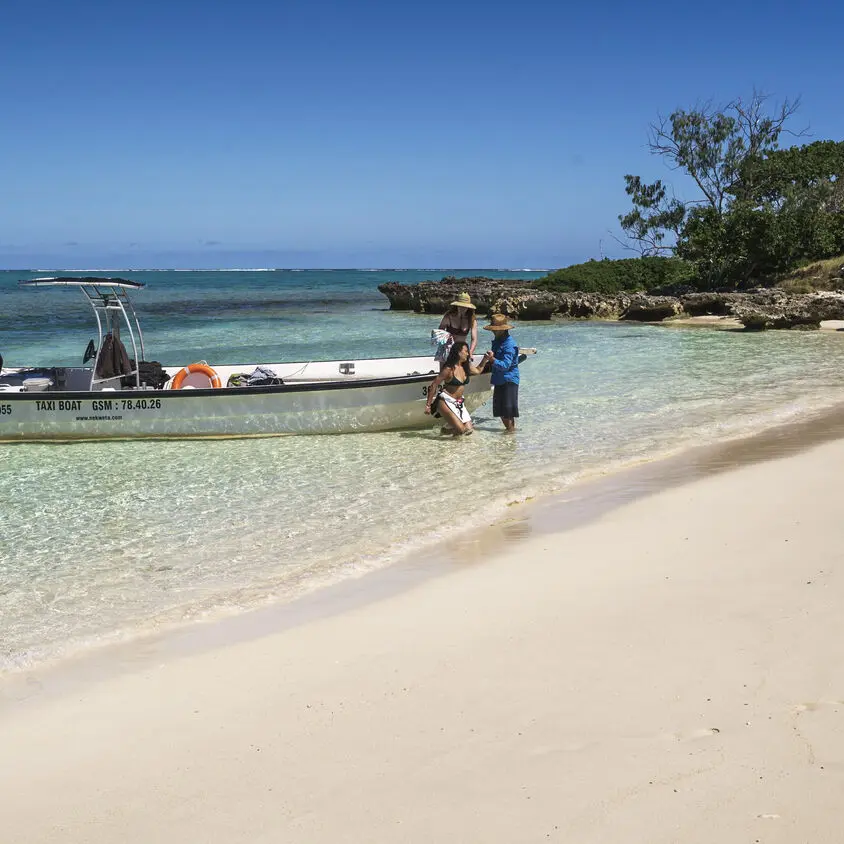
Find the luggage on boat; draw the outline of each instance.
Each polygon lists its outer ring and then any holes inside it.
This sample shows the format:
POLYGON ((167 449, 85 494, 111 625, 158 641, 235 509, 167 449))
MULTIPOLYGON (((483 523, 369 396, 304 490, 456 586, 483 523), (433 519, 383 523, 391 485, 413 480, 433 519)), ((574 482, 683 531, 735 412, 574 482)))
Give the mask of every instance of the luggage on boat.
POLYGON ((251 373, 239 373, 231 375, 228 380, 226 386, 231 387, 258 386, 270 386, 283 385, 284 381, 272 369, 263 366, 259 366, 251 373))
POLYGON ((284 383, 282 379, 270 368, 262 366, 258 366, 247 379, 247 386, 257 386, 280 385, 284 383))
POLYGON ((248 375, 247 373, 236 373, 229 376, 226 385, 227 388, 241 387, 246 386, 248 375))
MULTIPOLYGON (((140 384, 157 389, 162 389, 164 385, 170 378, 159 361, 141 361, 138 366, 139 370, 139 378, 140 384)), ((124 387, 132 387, 136 385, 135 379, 134 375, 128 375, 123 377, 121 384, 124 387)), ((134 360, 129 361, 133 370, 135 366, 134 360)))

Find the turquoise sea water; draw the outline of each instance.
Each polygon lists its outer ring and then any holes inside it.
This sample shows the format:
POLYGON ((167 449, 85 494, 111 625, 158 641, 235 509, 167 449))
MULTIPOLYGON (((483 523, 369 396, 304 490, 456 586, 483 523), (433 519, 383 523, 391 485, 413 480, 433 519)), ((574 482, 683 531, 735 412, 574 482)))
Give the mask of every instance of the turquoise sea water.
MULTIPOLYGON (((844 398, 844 335, 826 332, 747 333, 625 324, 564 322, 520 324, 515 335, 521 346, 536 346, 540 353, 523 365, 522 416, 516 437, 503 436, 488 407, 479 411, 476 436, 453 442, 430 431, 197 442, 123 442, 62 445, 0 445, 0 673, 106 641, 285 599, 381 566, 460 527, 491 520, 513 501, 561 489, 583 476, 700 443, 740 435, 807 414, 844 398)), ((150 359, 178 365, 202 358, 226 363, 429 354, 428 334, 439 318, 390 311, 376 288, 381 281, 437 279, 453 271, 339 271, 112 272, 150 285, 135 296, 150 359)), ((92 316, 77 290, 19 290, 16 281, 47 273, 0 273, 0 352, 9 366, 77 363, 91 334, 92 316)), ((528 277, 533 274, 483 272, 488 275, 528 277)))

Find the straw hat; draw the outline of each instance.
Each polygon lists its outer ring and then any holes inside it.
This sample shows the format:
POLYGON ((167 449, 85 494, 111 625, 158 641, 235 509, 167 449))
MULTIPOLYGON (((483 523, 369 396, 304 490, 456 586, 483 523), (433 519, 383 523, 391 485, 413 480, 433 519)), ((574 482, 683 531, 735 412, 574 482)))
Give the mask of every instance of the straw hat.
POLYGON ((475 310, 476 306, 471 301, 470 295, 466 292, 461 292, 458 296, 456 300, 451 302, 449 306, 463 307, 475 310))
POLYGON ((507 321, 507 317, 503 314, 497 313, 490 316, 491 323, 482 327, 486 330, 489 330, 495 332, 512 330, 514 328, 507 321))

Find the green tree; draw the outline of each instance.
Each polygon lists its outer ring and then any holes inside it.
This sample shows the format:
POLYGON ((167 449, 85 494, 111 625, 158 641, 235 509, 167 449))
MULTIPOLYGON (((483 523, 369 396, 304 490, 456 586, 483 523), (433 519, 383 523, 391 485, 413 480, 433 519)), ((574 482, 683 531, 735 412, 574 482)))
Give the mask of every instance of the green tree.
POLYGON ((763 275, 782 271, 800 262, 830 257, 844 251, 844 143, 827 140, 770 152, 747 161, 741 177, 744 184, 748 185, 741 207, 766 218, 767 240, 760 243, 756 271, 763 275))
POLYGON ((697 188, 697 195, 687 200, 668 199, 666 186, 659 180, 651 184, 643 183, 639 176, 625 175, 626 191, 633 201, 633 210, 619 217, 621 228, 642 254, 659 254, 671 251, 695 263, 704 286, 718 286, 755 265, 744 237, 755 237, 768 228, 769 221, 754 212, 763 174, 750 164, 777 150, 780 137, 787 123, 799 106, 799 100, 787 100, 768 112, 768 97, 755 91, 749 99, 739 98, 718 109, 709 103, 688 110, 678 109, 668 117, 660 117, 650 128, 648 149, 663 158, 670 168, 688 176, 697 188), (734 219, 725 219, 734 209, 738 212, 734 219), (738 257, 733 251, 741 244, 738 257))
POLYGON ((802 146, 774 150, 747 160, 740 175, 740 181, 747 186, 745 192, 747 199, 757 205, 777 211, 794 201, 813 204, 817 208, 830 212, 844 212, 844 182, 840 179, 844 171, 844 143, 825 140, 802 146))
POLYGON ((625 215, 618 216, 620 223, 628 238, 634 242, 642 257, 651 257, 673 252, 673 244, 665 243, 666 234, 671 233, 676 238, 680 231, 686 215, 686 206, 675 197, 667 198, 665 186, 660 179, 652 184, 644 184, 639 176, 625 175, 626 193, 631 196, 634 208, 625 215))
POLYGON ((661 117, 651 126, 648 147, 651 153, 663 157, 671 169, 680 170, 690 177, 702 195, 689 201, 691 205, 707 204, 719 215, 726 212, 734 200, 742 201, 755 188, 746 163, 777 149, 786 124, 799 107, 799 100, 786 100, 770 114, 765 112, 769 97, 754 91, 749 99, 738 98, 719 110, 708 103, 690 110, 677 110, 667 118, 661 117))

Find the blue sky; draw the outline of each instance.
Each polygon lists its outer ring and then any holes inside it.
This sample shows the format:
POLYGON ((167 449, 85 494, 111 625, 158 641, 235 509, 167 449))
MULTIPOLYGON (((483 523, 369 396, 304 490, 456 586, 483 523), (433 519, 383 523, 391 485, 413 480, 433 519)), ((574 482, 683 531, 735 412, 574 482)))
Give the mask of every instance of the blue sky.
POLYGON ((627 171, 651 178, 670 175, 645 149, 647 125, 657 114, 708 99, 723 101, 756 89, 803 99, 796 123, 810 126, 815 138, 844 138, 844 99, 839 52, 823 34, 844 31, 842 5, 771 3, 756 13, 749 3, 678 4, 489 2, 330 2, 147 0, 143 3, 48 0, 5 0, 2 12, 4 37, 0 57, 0 267, 76 267, 379 266, 548 267, 623 252, 609 235, 628 206, 622 183, 627 171))

